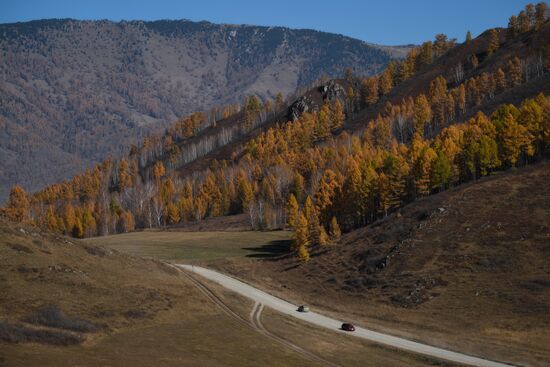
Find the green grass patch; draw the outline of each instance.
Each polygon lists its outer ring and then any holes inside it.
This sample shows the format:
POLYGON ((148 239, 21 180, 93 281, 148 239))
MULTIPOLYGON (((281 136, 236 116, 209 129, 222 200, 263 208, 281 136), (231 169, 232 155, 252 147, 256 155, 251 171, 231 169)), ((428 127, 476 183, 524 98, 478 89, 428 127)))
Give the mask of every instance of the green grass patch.
POLYGON ((182 232, 144 231, 86 239, 87 241, 96 245, 101 245, 137 256, 177 262, 212 261, 236 257, 251 257, 266 258, 279 255, 288 250, 291 233, 286 231, 271 231, 261 232, 257 231, 239 232, 182 232))

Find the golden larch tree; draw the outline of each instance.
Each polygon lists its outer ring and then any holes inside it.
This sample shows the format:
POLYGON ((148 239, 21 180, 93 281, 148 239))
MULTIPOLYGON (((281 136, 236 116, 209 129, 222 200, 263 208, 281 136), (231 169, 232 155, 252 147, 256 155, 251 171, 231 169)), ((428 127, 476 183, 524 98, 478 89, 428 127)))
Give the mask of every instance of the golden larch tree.
POLYGON ((18 222, 22 222, 26 221, 29 217, 30 203, 27 194, 21 186, 17 185, 12 187, 10 191, 8 202, 4 210, 7 217, 11 220, 18 222))

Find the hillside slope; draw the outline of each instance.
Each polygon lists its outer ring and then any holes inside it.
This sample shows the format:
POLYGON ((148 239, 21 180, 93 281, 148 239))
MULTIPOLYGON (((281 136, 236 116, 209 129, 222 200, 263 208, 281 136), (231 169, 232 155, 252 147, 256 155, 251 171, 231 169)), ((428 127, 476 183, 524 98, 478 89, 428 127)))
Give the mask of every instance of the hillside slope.
MULTIPOLYGON (((141 259, 80 242, 75 242, 26 226, 13 224, 0 219, 0 330, 0 366, 58 366, 62 365, 95 366, 101 365, 120 366, 182 366, 220 366, 233 365, 254 366, 258 364, 275 366, 284 364, 315 366, 310 361, 229 317, 185 276, 173 268, 158 261, 141 259)), ((232 305, 234 310, 248 315, 247 303, 221 292, 216 296, 232 305)))
POLYGON ((278 91, 286 94, 321 77, 342 75, 344 68, 351 67, 359 74, 370 75, 381 70, 394 54, 399 57, 406 48, 385 48, 342 36, 309 30, 295 30, 278 27, 219 25, 206 22, 177 21, 133 22, 81 21, 62 19, 0 25, 0 158, 4 163, 0 172, 0 201, 4 199, 10 185, 20 183, 30 190, 70 177, 82 169, 111 155, 117 155, 148 133, 160 131, 177 118, 195 111, 242 101, 245 95, 255 94, 262 98, 273 98, 278 91))
MULTIPOLYGON (((488 55, 487 51, 491 36, 491 31, 487 30, 467 43, 463 43, 453 48, 432 64, 421 68, 417 73, 384 96, 374 105, 359 112, 348 125, 347 129, 351 131, 355 130, 384 111, 387 103, 398 104, 405 98, 414 97, 421 93, 428 94, 430 89, 430 83, 439 76, 443 76, 447 80, 449 88, 457 86, 456 72, 459 65, 462 69, 461 81, 474 77, 478 77, 485 73, 494 73, 498 68, 505 69, 508 61, 514 57, 524 60, 523 72, 527 73, 532 66, 527 64, 540 57, 545 60, 545 69, 550 65, 549 56, 550 22, 546 21, 539 31, 520 35, 510 40, 506 38, 506 29, 498 29, 500 46, 493 55, 488 55), (474 55, 478 63, 474 68, 471 60, 474 55)), ((526 98, 530 98, 541 92, 550 95, 550 77, 548 73, 540 78, 531 78, 530 82, 500 94, 495 95, 492 99, 484 101, 481 105, 469 111, 467 115, 473 115, 478 109, 489 114, 501 103, 519 103, 526 98)))
POLYGON ((550 265, 548 261, 550 229, 550 164, 547 160, 535 166, 504 173, 414 202, 386 219, 344 235, 340 244, 317 249, 307 264, 302 264, 292 255, 262 260, 244 260, 213 263, 213 266, 298 303, 304 302, 362 322, 369 327, 392 328, 402 335, 413 335, 420 329, 419 338, 428 342, 523 365, 544 366, 550 357, 547 343, 550 337, 550 265))
MULTIPOLYGON (((534 56, 538 56, 550 49, 550 22, 546 22, 540 31, 525 34, 511 40, 506 40, 504 29, 499 30, 501 46, 492 57, 488 57, 487 51, 490 35, 489 31, 484 32, 470 42, 456 45, 431 64, 422 67, 411 77, 395 86, 385 95, 381 95, 376 104, 361 107, 352 112, 347 109, 347 118, 343 127, 346 132, 359 135, 363 133, 370 122, 380 115, 387 115, 388 103, 398 107, 403 101, 421 94, 429 95, 431 83, 440 76, 446 79, 448 90, 486 74, 494 73, 499 68, 506 70, 507 63, 516 56, 526 63, 531 62, 534 56), (464 74, 458 84, 453 75, 458 65, 462 65, 464 74), (475 68, 470 65, 470 58, 475 55, 479 63, 475 68)), ((457 114, 448 124, 465 121, 479 111, 490 115, 501 104, 520 104, 523 100, 534 97, 540 93, 550 96, 550 73, 546 72, 542 75, 534 77, 530 75, 524 83, 498 92, 491 98, 484 99, 478 104, 467 102, 467 108, 463 114, 457 114)), ((184 176, 191 172, 209 167, 213 160, 226 160, 234 152, 241 152, 246 143, 263 131, 287 120, 288 116, 286 110, 267 119, 262 126, 248 134, 222 147, 218 148, 182 167, 181 172, 184 176)), ((324 102, 331 102, 323 98, 322 88, 333 85, 340 85, 345 92, 352 86, 355 90, 357 99, 362 98, 360 87, 361 79, 357 78, 351 82, 343 79, 335 79, 305 91, 300 97, 306 97, 310 102, 310 110, 319 110, 324 102)), ((237 115, 227 120, 220 121, 218 128, 205 130, 206 134, 215 134, 224 126, 234 124, 241 116, 237 115)), ((544 69, 550 69, 550 54, 544 56, 544 69)), ((525 65, 525 70, 533 66, 525 65)), ((183 142, 182 150, 188 142, 183 142)), ((165 162, 167 157, 161 157, 165 162)))

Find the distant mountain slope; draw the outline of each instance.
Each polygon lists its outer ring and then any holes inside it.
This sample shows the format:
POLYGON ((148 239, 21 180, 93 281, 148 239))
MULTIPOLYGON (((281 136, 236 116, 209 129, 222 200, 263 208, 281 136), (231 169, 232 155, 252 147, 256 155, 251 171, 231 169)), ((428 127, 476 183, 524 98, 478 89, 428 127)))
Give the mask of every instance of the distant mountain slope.
POLYGON ((344 68, 351 67, 357 74, 370 75, 383 69, 393 55, 399 56, 402 49, 387 49, 343 36, 309 30, 293 30, 288 28, 212 24, 207 22, 176 21, 132 22, 82 21, 62 19, 0 25, 0 158, 3 163, 0 173, 0 199, 4 199, 10 185, 19 183, 32 190, 52 182, 67 178, 109 155, 117 154, 141 137, 153 131, 160 131, 175 119, 193 111, 241 101, 245 95, 254 94, 262 98, 273 97, 279 92, 286 94, 321 77, 342 75, 344 68))

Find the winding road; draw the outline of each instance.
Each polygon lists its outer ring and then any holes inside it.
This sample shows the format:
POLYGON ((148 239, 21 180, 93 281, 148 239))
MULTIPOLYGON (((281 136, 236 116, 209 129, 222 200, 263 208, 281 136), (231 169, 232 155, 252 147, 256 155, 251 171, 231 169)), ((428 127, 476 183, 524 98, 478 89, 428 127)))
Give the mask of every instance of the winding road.
POLYGON ((214 303, 228 316, 234 319, 240 323, 251 327, 261 334, 270 339, 292 350, 307 359, 329 367, 340 367, 340 366, 325 359, 289 341, 274 334, 266 329, 261 322, 261 314, 264 307, 261 303, 255 302, 254 306, 251 312, 248 321, 232 310, 229 306, 204 284, 188 273, 184 272, 194 285, 209 299, 214 303))
MULTIPOLYGON (((202 267, 190 265, 176 264, 177 267, 201 276, 217 283, 225 288, 251 299, 256 302, 251 318, 256 327, 277 338, 262 327, 259 317, 261 310, 264 306, 269 307, 279 312, 318 326, 330 329, 336 332, 348 333, 340 329, 342 321, 331 318, 315 312, 301 313, 297 311, 297 306, 236 279, 218 272, 202 267)), ((400 349, 466 365, 482 367, 510 367, 510 365, 464 354, 390 335, 357 326, 355 332, 347 334, 400 349)), ((313 354, 303 350, 311 359, 313 354)), ((286 340, 279 338, 281 343, 288 343, 286 340)), ((331 364, 324 360, 323 364, 331 364)), ((292 344, 293 348, 300 348, 292 344)), ((315 359, 320 358, 314 355, 315 359)))

